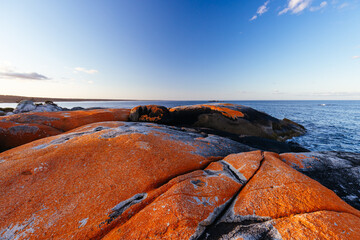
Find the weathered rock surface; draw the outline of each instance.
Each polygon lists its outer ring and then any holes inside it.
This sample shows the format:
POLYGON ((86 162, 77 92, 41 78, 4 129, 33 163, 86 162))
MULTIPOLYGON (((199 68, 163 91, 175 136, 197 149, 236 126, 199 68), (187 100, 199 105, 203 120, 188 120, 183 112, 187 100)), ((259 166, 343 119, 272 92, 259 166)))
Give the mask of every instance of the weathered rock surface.
POLYGON ((285 157, 274 153, 258 151, 238 153, 253 150, 247 146, 226 138, 197 132, 189 129, 146 123, 120 122, 111 121, 90 124, 59 135, 38 140, 0 154, 0 238, 7 239, 276 239, 360 239, 360 212, 343 201, 333 192, 314 180, 297 171, 281 160, 285 157))
POLYGON ((308 153, 291 153, 281 154, 281 159, 295 169, 316 180, 328 188, 332 190, 345 201, 352 206, 360 210, 360 153, 332 152, 310 152, 308 153))
POLYGON ((241 190, 227 209, 218 221, 210 226, 204 233, 200 239, 307 239, 319 238, 320 239, 358 239, 360 235, 360 212, 350 206, 343 201, 333 192, 314 180, 296 171, 280 160, 279 155, 272 153, 264 153, 264 157, 258 169, 241 190))
POLYGON ((139 106, 132 109, 131 110, 129 118, 130 121, 139 122, 137 121, 144 122, 167 123, 169 123, 170 119, 170 114, 169 110, 165 107, 156 105, 148 105, 144 106, 139 106))
POLYGON ((165 107, 144 106, 140 106, 132 110, 133 115, 130 115, 130 119, 137 121, 152 121, 165 123, 171 125, 178 125, 209 128, 240 135, 261 137, 283 141, 290 138, 304 134, 306 131, 304 127, 287 119, 279 120, 267 114, 245 106, 233 104, 219 103, 214 104, 209 104, 186 106, 182 106, 169 109, 169 115, 163 110, 164 114, 159 114, 159 108, 163 109, 165 107))
POLYGON ((106 121, 127 121, 130 110, 126 109, 99 109, 97 110, 92 110, 61 112, 35 112, 11 115, 11 116, 0 117, 0 152, 32 141, 38 139, 59 134, 70 130, 90 123, 106 121))
MULTIPOLYGON (((161 186, 177 176, 205 167, 210 163, 232 153, 252 150, 251 148, 231 140, 211 135, 202 135, 173 127, 167 127, 150 123, 104 122, 87 125, 67 133, 38 140, 7 151, 0 154, 0 237, 6 239, 84 239, 99 238, 134 215, 152 201, 162 190, 161 186)), ((222 181, 240 185, 224 172, 218 183, 220 187, 222 181)))
POLYGON ((35 104, 33 101, 29 100, 23 100, 17 105, 13 112, 15 114, 27 112, 48 112, 63 111, 63 108, 60 107, 54 103, 50 101, 47 101, 43 104, 35 104))

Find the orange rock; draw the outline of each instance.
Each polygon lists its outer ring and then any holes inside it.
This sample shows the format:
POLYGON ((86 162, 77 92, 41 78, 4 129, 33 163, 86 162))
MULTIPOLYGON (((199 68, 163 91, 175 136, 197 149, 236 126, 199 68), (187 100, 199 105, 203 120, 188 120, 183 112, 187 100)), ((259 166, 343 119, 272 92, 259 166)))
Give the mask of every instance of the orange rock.
POLYGON ((235 202, 233 207, 234 215, 245 216, 254 215, 263 217, 278 218, 285 217, 296 214, 313 212, 323 210, 343 212, 354 214, 360 217, 360 212, 350 206, 340 199, 335 193, 308 177, 293 169, 279 159, 278 154, 265 153, 265 159, 261 167, 240 193, 235 202))
POLYGON ((317 211, 319 212, 308 213, 296 215, 285 218, 276 219, 274 227, 279 231, 283 239, 315 239, 342 240, 347 239, 351 240, 356 239, 360 239, 360 218, 352 214, 340 212, 328 211, 317 211))
POLYGON ((177 178, 162 187, 166 190, 156 194, 162 194, 124 224, 113 229, 104 239, 195 239, 201 235, 207 226, 214 222, 221 212, 229 204, 230 200, 247 180, 246 176, 252 176, 259 165, 262 158, 261 151, 246 153, 239 162, 239 154, 231 155, 219 162, 212 163, 203 171, 197 171, 177 178))
POLYGON ((359 210, 360 210, 360 171, 359 173, 360 165, 360 153, 340 152, 308 152, 300 154, 290 153, 281 154, 280 159, 296 170, 321 183, 321 184, 335 192, 338 196, 352 206, 359 210))
POLYGON ((142 117, 148 121, 152 121, 151 115, 156 116, 153 121, 174 125, 180 125, 209 128, 228 133, 240 135, 253 136, 261 137, 283 141, 290 138, 304 134, 306 131, 304 127, 291 121, 286 119, 282 120, 277 119, 267 114, 245 106, 233 104, 220 103, 216 104, 208 104, 185 106, 181 106, 169 109, 169 114, 159 114, 158 109, 153 109, 149 106, 140 106, 132 110, 134 113, 133 121, 141 121, 142 117))
POLYGON ((0 152, 38 139, 50 136, 56 135, 62 132, 67 131, 90 123, 108 121, 127 121, 130 110, 126 109, 98 109, 94 110, 61 112, 38 112, 17 114, 0 118, 0 152))
POLYGON ((37 124, 22 124, 11 122, 0 122, 0 152, 38 139, 59 134, 62 132, 54 128, 45 125, 37 124))
MULTIPOLYGON (((101 236, 109 231, 113 225, 127 219, 140 210, 139 206, 153 198, 152 192, 176 176, 204 167, 212 161, 213 157, 223 157, 231 153, 247 149, 243 145, 221 137, 211 136, 207 137, 199 134, 179 131, 175 128, 160 127, 150 123, 107 122, 88 125, 74 130, 68 133, 50 137, 32 142, 7 151, 0 154, 0 238, 11 239, 88 239, 101 236)), ((234 182, 230 177, 223 176, 225 187, 230 182, 234 182)), ((183 189, 181 183, 174 188, 183 189)), ((205 181, 212 181, 211 177, 205 181)))
POLYGON ((129 109, 95 109, 93 110, 67 111, 53 112, 37 112, 18 114, 13 115, 1 118, 3 120, 15 122, 20 123, 33 123, 47 125, 62 131, 68 131, 75 128, 88 124, 97 122, 112 121, 127 121, 130 111, 129 109))
POLYGON ((129 117, 130 121, 151 122, 161 123, 165 123, 169 121, 169 117, 170 117, 169 111, 166 107, 155 105, 147 105, 145 106, 138 106, 132 109, 131 110, 129 117))

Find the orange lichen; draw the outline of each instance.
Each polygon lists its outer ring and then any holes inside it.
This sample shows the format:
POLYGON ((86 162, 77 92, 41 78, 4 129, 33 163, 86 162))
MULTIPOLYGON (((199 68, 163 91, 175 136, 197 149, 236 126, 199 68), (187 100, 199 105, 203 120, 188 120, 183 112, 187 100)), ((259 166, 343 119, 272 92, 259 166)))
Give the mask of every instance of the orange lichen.
POLYGON ((18 114, 4 117, 1 118, 0 127, 0 142, 1 150, 9 149, 42 138, 59 134, 90 123, 108 121, 127 121, 130 110, 128 109, 98 109, 94 110, 88 110, 61 112, 38 112, 18 114))
POLYGON ((292 166, 296 166, 300 168, 305 168, 305 166, 303 162, 304 159, 308 159, 309 157, 303 154, 289 153, 285 153, 280 155, 281 156, 281 160, 288 164, 288 165, 292 166))
MULTIPOLYGON (((19 239, 88 239, 101 234, 106 228, 112 208, 137 194, 149 192, 177 176, 205 166, 211 161, 207 158, 196 153, 195 147, 180 140, 170 139, 168 135, 160 132, 143 134, 139 133, 123 132, 116 136, 116 128, 107 129, 103 127, 121 127, 124 123, 107 123, 94 124, 76 129, 69 133, 38 140, 0 154, 1 163, 0 170, 0 228, 9 231, 17 226, 27 225, 23 230, 17 232, 19 239)), ((122 218, 127 218, 125 213, 122 218)))
POLYGON ((319 211, 317 212, 309 213, 292 216, 285 218, 275 219, 275 227, 279 232, 283 239, 298 239, 302 240, 311 239, 318 239, 331 240, 335 239, 340 240, 350 239, 348 240, 360 239, 360 218, 354 215, 347 213, 328 211, 319 211))
POLYGON ((360 217, 360 212, 351 207, 339 198, 335 193, 308 177, 293 169, 278 158, 273 154, 265 153, 265 158, 261 167, 240 193, 236 200, 234 207, 235 214, 243 216, 254 214, 258 216, 277 218, 290 216, 296 214, 305 213, 323 210, 343 212, 354 214, 360 217))

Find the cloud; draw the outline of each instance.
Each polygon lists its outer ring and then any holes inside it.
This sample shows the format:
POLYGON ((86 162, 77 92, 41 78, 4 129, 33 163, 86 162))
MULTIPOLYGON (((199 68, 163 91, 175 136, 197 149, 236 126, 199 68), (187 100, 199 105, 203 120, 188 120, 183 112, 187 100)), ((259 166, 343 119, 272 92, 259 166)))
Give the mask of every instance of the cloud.
POLYGON ((353 56, 352 59, 360 59, 360 56, 353 56))
POLYGON ((350 4, 346 2, 344 3, 339 6, 338 5, 338 9, 342 9, 348 7, 349 5, 350 4))
POLYGON ((320 10, 328 5, 329 4, 325 1, 324 1, 318 6, 314 7, 310 7, 310 11, 312 11, 312 12, 320 10))
POLYGON ((0 77, 5 78, 19 79, 32 80, 49 80, 51 79, 43 75, 39 74, 35 72, 29 73, 11 72, 0 72, 0 77))
POLYGON ((288 0, 288 6, 279 12, 279 16, 280 15, 284 14, 290 11, 293 14, 300 13, 307 8, 311 6, 312 0, 288 0))
POLYGON ((258 16, 260 16, 267 12, 270 9, 266 6, 269 4, 270 0, 267 0, 264 4, 259 7, 256 13, 256 14, 249 20, 252 21, 258 18, 258 16))
POLYGON ((93 74, 98 73, 98 70, 90 69, 86 69, 81 67, 77 67, 73 70, 75 70, 75 72, 83 72, 89 74, 93 74))

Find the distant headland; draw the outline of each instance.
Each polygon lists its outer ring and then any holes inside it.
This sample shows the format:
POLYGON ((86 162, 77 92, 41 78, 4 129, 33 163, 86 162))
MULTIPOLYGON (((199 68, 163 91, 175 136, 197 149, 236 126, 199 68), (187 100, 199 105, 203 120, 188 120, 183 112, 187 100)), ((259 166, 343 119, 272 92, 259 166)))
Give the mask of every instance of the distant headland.
POLYGON ((52 101, 55 102, 66 102, 85 101, 136 101, 138 100, 132 99, 97 99, 83 98, 85 99, 79 98, 61 98, 41 97, 32 97, 24 96, 6 95, 0 95, 0 103, 17 103, 21 101, 22 100, 30 100, 36 102, 52 101))

